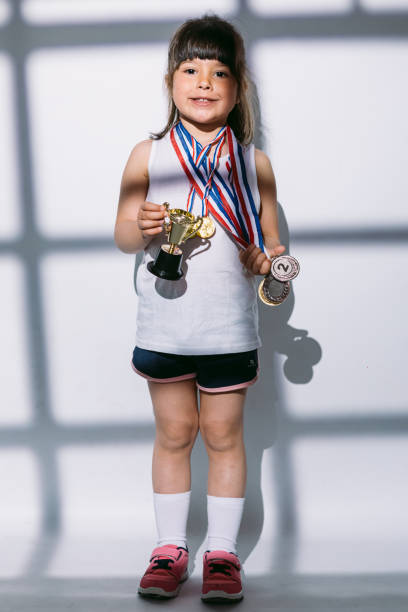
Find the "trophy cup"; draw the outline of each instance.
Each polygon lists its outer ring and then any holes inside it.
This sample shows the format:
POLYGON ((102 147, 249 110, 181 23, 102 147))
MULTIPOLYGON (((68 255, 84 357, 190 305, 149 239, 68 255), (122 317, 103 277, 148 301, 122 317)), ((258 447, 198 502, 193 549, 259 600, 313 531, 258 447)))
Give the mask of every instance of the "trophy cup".
POLYGON ((203 217, 196 217, 186 210, 180 209, 169 209, 169 205, 166 201, 165 205, 168 215, 165 219, 164 228, 167 234, 169 244, 162 245, 154 261, 149 262, 147 266, 148 270, 155 275, 160 278, 168 280, 178 280, 183 276, 183 272, 181 268, 182 262, 182 251, 178 246, 195 235, 203 223, 203 217))
POLYGON ((266 304, 272 306, 277 306, 283 303, 290 293, 290 286, 289 281, 295 278, 299 273, 300 268, 299 263, 294 257, 287 255, 282 255, 272 259, 271 271, 261 282, 258 288, 258 294, 261 300, 266 304))

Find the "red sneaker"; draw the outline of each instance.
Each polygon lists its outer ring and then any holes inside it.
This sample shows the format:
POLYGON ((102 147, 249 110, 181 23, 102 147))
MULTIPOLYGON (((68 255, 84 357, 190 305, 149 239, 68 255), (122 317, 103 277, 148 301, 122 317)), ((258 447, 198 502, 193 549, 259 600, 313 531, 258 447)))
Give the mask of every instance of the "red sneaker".
POLYGON ((177 596, 179 592, 181 583, 188 578, 188 550, 180 546, 170 544, 154 548, 150 559, 150 563, 140 582, 138 593, 143 596, 158 598, 171 598, 177 596))
POLYGON ((219 601, 232 600, 238 601, 242 599, 243 595, 240 572, 241 565, 236 554, 220 550, 215 551, 206 551, 203 560, 203 582, 201 599, 205 601, 211 601, 215 602, 219 601))

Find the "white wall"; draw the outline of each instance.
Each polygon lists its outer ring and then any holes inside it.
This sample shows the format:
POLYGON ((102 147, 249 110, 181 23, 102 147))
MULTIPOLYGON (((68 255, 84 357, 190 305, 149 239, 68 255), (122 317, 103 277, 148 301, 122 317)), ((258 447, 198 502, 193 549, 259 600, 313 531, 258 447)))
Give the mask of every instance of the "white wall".
MULTIPOLYGON (((406 474, 408 465, 405 368, 407 281, 407 249, 396 230, 407 229, 408 178, 406 173, 408 36, 403 37, 263 38, 251 43, 249 55, 261 102, 265 149, 273 160, 282 212, 282 239, 287 241, 286 218, 291 236, 291 253, 301 261, 301 275, 293 284, 295 298, 277 310, 261 307, 261 327, 264 341, 261 382, 248 393, 247 438, 250 480, 242 534, 248 538, 242 552, 248 572, 261 575, 283 562, 269 549, 286 533, 298 542, 288 568, 298 573, 359 571, 406 570, 406 474)), ((121 172, 133 145, 164 124, 166 105, 161 82, 166 58, 166 43, 128 43, 42 47, 30 50, 19 73, 13 57, 20 44, 0 50, 0 179, 1 363, 0 460, 1 534, 24 533, 34 542, 43 527, 59 526, 64 537, 78 538, 108 533, 114 538, 137 538, 148 551, 154 539, 149 468, 154 424, 146 385, 130 368, 137 302, 133 287, 133 258, 114 249, 112 237, 121 172)), ((92 23, 133 19, 169 19, 163 8, 170 3, 151 3, 153 14, 140 14, 142 3, 116 2, 94 3, 85 15, 83 3, 24 1, 22 19, 26 26, 92 23)), ((68 555, 62 541, 44 571, 52 575, 81 575, 99 571, 82 556, 80 546, 68 555)), ((192 460, 197 476, 191 523, 198 547, 204 536, 203 513, 205 458, 199 445, 192 460)), ((352 2, 285 2, 288 13, 310 17, 327 9, 327 16, 348 15, 352 2)), ((23 543, 0 567, 1 576, 19 575, 27 565, 33 546, 23 543)), ((259 20, 284 14, 283 2, 269 3, 253 0, 248 5, 259 20)), ((135 568, 104 559, 99 566, 101 574, 133 572, 135 568)), ((388 2, 365 1, 362 6, 373 14, 390 8, 388 2)), ((216 3, 221 14, 237 15, 238 2, 216 3)), ((6 29, 11 13, 4 2, 0 4, 0 27, 6 29)), ((178 3, 176 20, 190 16, 185 2, 178 3)), ((408 2, 398 1, 391 8, 408 10, 408 2)), ((198 15, 211 4, 197 3, 198 15)), ((237 19, 245 33, 257 34, 237 19)))

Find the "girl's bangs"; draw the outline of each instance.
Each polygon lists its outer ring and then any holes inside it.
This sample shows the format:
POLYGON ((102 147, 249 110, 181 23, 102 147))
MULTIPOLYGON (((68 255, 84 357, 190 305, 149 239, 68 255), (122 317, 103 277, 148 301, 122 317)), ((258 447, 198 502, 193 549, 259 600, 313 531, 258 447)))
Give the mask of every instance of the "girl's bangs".
POLYGON ((235 76, 234 45, 233 41, 226 40, 225 33, 222 36, 216 37, 213 32, 210 39, 205 36, 192 36, 180 41, 178 47, 175 51, 176 68, 184 61, 191 60, 197 58, 202 59, 217 60, 230 68, 235 76))

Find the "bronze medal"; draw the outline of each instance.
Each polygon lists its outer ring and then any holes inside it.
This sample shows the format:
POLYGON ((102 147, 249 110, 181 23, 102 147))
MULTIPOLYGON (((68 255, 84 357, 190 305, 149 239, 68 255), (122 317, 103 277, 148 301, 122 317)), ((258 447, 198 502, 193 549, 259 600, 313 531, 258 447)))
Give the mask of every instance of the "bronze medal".
POLYGON ((271 274, 267 274, 258 287, 258 294, 261 300, 266 304, 270 306, 278 306, 284 302, 290 293, 290 286, 288 281, 284 282, 276 280, 271 274))
POLYGON ((211 217, 207 215, 202 218, 203 220, 201 227, 197 230, 197 235, 200 237, 205 239, 213 236, 215 232, 215 224, 212 218, 211 217))

